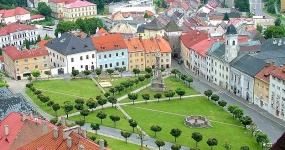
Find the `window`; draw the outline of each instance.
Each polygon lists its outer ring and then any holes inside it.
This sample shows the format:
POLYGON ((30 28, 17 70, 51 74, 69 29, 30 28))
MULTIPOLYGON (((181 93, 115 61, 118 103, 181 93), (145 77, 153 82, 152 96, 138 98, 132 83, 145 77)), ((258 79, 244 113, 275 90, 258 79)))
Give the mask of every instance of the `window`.
POLYGON ((74 58, 71 58, 71 62, 74 62, 74 58))
POLYGON ((119 66, 119 62, 116 62, 116 66, 119 66))
POLYGON ((112 63, 110 63, 110 68, 112 68, 112 63))
POLYGON ((17 68, 17 71, 19 71, 19 68, 17 68))
POLYGON ((29 70, 29 67, 25 67, 25 70, 29 70))
POLYGON ((53 52, 53 57, 55 57, 55 54, 53 52))
POLYGON ((104 55, 104 58, 106 58, 106 55, 104 55))
POLYGON ((122 56, 124 56, 124 52, 122 52, 122 56))
POLYGON ((26 62, 28 62, 28 59, 23 60, 26 62))
POLYGON ((44 67, 47 67, 47 64, 44 64, 44 67))
POLYGON ((166 62, 169 62, 169 59, 166 59, 166 62))
POLYGON ((18 61, 15 62, 18 63, 18 61))
POLYGON ((99 59, 101 59, 101 55, 99 55, 99 59))
POLYGON ((92 54, 92 58, 95 58, 95 54, 92 54))
POLYGON ((83 56, 80 56, 80 60, 83 60, 83 56))
POLYGON ((116 56, 118 56, 118 53, 116 53, 116 56))
POLYGON ((112 54, 109 54, 109 57, 112 57, 112 54))
POLYGON ((108 68, 108 66, 109 65, 105 64, 105 68, 108 68))
POLYGON ((35 56, 34 60, 38 60, 35 56))
POLYGON ((233 40, 232 45, 235 45, 235 41, 234 42, 233 40))
POLYGON ((81 68, 83 68, 83 65, 81 65, 81 68))
POLYGON ((35 65, 35 69, 38 69, 38 65, 35 65))
POLYGON ((132 54, 130 54, 130 57, 132 57, 132 54))
POLYGON ((89 59, 89 55, 86 55, 86 59, 89 59))
POLYGON ((141 56, 143 56, 143 53, 141 53, 141 56))
POLYGON ((130 64, 131 63, 134 61, 130 60, 130 64))
POLYGON ((125 65, 124 61, 122 61, 122 65, 125 65))

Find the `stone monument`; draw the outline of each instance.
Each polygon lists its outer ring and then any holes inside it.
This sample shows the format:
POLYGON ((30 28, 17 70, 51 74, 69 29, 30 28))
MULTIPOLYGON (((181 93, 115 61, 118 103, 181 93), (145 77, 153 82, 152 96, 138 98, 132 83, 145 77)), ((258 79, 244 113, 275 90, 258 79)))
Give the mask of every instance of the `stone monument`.
POLYGON ((155 69, 154 72, 151 84, 151 91, 158 92, 163 92, 165 89, 164 83, 164 79, 163 79, 161 71, 160 58, 161 58, 158 52, 157 52, 155 57, 156 57, 155 69))

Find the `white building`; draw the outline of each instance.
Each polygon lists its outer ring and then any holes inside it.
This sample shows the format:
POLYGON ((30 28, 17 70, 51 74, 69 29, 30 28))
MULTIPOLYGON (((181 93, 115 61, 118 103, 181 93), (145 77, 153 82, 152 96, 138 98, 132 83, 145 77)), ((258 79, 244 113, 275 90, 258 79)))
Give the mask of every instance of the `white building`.
POLYGON ((271 72, 270 77, 270 82, 269 95, 270 113, 277 117, 282 119, 285 120, 284 112, 285 106, 285 65, 283 65, 279 67, 271 72))
POLYGON ((13 23, 11 24, 4 26, 6 27, 0 28, 0 47, 3 47, 8 45, 19 46, 23 45, 26 39, 30 41, 36 41, 38 34, 39 36, 38 29, 32 26, 24 24, 13 23))
POLYGON ((64 33, 58 38, 56 38, 50 41, 46 44, 46 48, 50 54, 50 60, 51 68, 57 68, 58 70, 58 74, 63 73, 71 73, 73 69, 78 70, 79 70, 79 72, 86 70, 94 71, 96 68, 96 54, 97 52, 90 38, 80 38, 76 37, 72 34, 68 33, 64 33))
POLYGON ((153 4, 153 0, 131 0, 126 3, 122 2, 114 3, 109 5, 109 13, 111 14, 115 13, 119 11, 124 12, 128 12, 135 11, 135 12, 139 11, 143 12, 148 11, 155 12, 155 8, 153 4))
POLYGON ((8 10, 0 10, 0 23, 8 24, 18 22, 16 21, 22 22, 29 21, 31 19, 30 12, 21 7, 16 7, 16 8, 8 10))

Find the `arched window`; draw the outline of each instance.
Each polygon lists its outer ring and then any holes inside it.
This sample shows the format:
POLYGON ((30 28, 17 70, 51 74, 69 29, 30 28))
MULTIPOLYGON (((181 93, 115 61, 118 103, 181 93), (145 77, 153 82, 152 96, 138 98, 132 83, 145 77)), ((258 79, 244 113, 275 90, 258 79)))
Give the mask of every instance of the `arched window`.
POLYGON ((235 45, 235 41, 234 42, 233 40, 232 45, 235 45))
POLYGON ((227 46, 228 44, 228 39, 227 41, 227 46))

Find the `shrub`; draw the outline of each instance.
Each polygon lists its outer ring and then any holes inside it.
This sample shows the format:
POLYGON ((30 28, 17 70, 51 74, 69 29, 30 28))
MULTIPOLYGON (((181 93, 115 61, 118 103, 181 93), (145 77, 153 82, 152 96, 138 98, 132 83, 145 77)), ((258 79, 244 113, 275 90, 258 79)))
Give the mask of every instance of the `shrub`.
POLYGON ((56 125, 58 121, 58 118, 53 118, 49 121, 53 124, 56 125))
POLYGON ((26 87, 28 88, 33 87, 33 83, 30 83, 26 84, 26 87))

